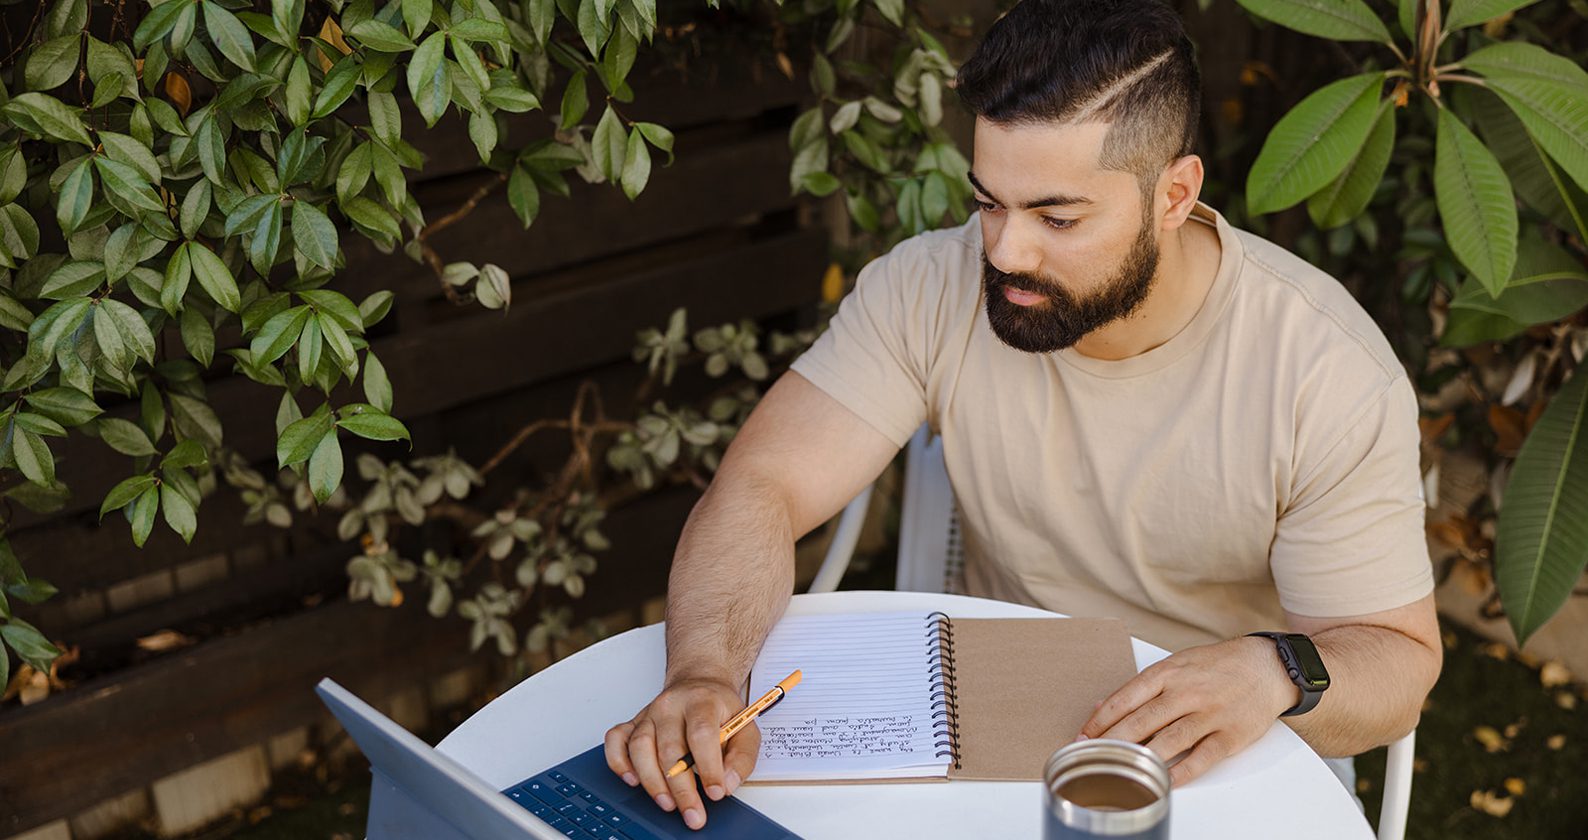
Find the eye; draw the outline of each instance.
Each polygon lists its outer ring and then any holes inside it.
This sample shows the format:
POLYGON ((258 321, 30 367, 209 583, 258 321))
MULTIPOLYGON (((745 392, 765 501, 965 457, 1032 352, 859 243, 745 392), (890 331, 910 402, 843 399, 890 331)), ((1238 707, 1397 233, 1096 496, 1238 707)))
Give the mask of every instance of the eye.
POLYGON ((998 205, 976 198, 972 200, 982 213, 996 213, 1001 209, 998 205))
POLYGON ((1075 219, 1062 219, 1044 216, 1042 217, 1044 224, 1056 230, 1067 230, 1074 227, 1079 221, 1075 219))

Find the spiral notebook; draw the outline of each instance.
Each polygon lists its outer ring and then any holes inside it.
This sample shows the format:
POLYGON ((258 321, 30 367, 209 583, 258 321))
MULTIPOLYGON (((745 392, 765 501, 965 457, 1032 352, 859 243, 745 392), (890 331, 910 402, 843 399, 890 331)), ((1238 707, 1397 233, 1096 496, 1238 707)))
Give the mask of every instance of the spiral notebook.
POLYGON ((751 673, 749 697, 758 697, 795 669, 804 671, 801 684, 758 720, 763 743, 752 782, 967 779, 1037 781, 1051 752, 1074 739, 1095 706, 1136 674, 1131 642, 1122 621, 1115 619, 956 619, 939 612, 897 612, 785 616, 769 636, 751 673))

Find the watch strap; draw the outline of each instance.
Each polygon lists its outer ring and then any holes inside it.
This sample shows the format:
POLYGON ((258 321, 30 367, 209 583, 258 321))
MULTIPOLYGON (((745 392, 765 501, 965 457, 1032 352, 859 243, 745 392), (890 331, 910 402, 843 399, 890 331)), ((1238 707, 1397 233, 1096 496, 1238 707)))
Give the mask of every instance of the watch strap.
POLYGON ((1289 678, 1301 692, 1300 700, 1289 709, 1281 713, 1281 717, 1301 715, 1316 708, 1325 690, 1309 686, 1295 657, 1289 638, 1290 634, 1272 631, 1263 631, 1246 634, 1249 636, 1266 637, 1275 643, 1276 651, 1289 678))

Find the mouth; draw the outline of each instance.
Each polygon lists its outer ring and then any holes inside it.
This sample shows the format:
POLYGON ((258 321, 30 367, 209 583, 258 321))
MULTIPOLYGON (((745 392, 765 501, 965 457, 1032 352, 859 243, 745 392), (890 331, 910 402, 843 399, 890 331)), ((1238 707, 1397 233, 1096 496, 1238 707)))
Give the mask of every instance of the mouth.
POLYGON ((1005 286, 1002 290, 1006 300, 1014 304, 1025 307, 1033 306, 1048 300, 1045 295, 1016 288, 1012 286, 1005 286))

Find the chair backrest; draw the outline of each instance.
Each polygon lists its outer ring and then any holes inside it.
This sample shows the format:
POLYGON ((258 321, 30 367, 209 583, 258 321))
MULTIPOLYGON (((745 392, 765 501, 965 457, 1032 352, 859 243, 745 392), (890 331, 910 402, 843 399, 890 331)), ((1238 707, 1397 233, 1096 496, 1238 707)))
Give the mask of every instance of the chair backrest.
POLYGON ((963 589, 964 560, 959 518, 942 451, 942 439, 931 434, 924 424, 907 444, 904 485, 901 502, 900 539, 895 589, 909 591, 962 593, 963 589))

